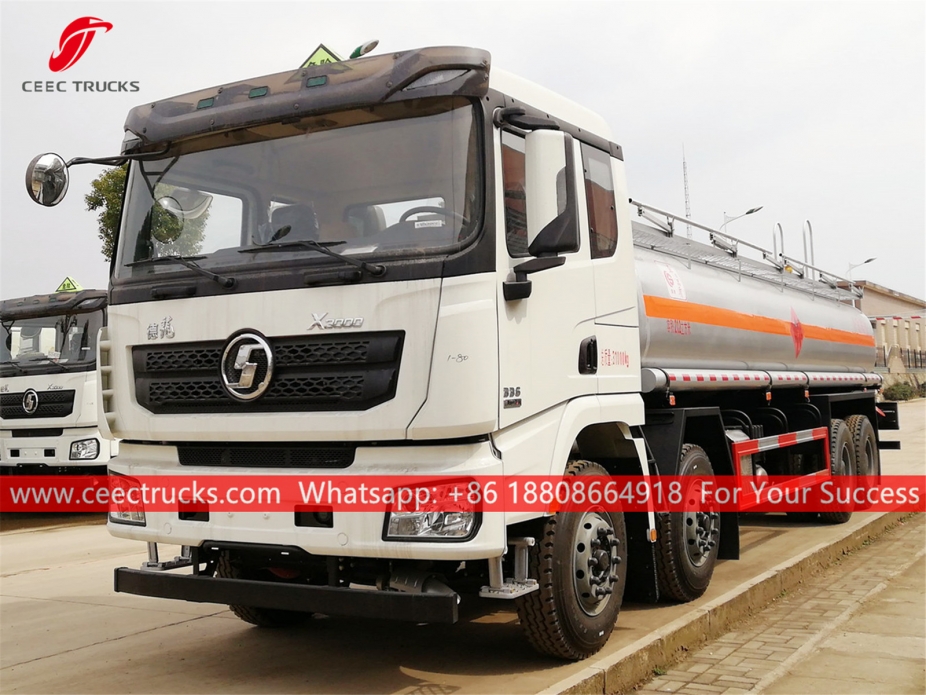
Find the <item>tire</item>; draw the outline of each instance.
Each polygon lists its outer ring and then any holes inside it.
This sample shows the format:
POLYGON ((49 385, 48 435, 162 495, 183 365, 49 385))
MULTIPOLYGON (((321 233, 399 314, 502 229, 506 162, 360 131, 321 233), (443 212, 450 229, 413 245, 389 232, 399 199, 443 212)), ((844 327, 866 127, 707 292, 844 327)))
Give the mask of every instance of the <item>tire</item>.
MULTIPOLYGON (((658 535, 655 552, 660 596, 676 601, 685 602, 696 599, 703 595, 711 580, 717 557, 720 528, 720 514, 711 510, 656 513, 658 535)), ((678 470, 678 476, 712 476, 714 472, 707 454, 699 445, 686 444, 682 447, 678 470)), ((685 491, 688 501, 697 500, 700 486, 693 485, 685 491)))
MULTIPOLYGON (((295 626, 305 622, 313 615, 311 613, 237 605, 229 605, 230 609, 237 617, 246 622, 263 628, 278 628, 295 626)), ((276 579, 271 573, 256 569, 243 568, 234 563, 229 553, 223 551, 220 555, 216 567, 216 576, 222 578, 271 580, 276 579)))
MULTIPOLYGON (((833 419, 830 426, 830 468, 832 476, 836 477, 855 476, 855 451, 849 429, 845 421, 838 419, 833 419)), ((851 508, 837 511, 821 511, 820 516, 824 521, 835 524, 846 523, 851 517, 852 513, 851 508)), ((838 486, 840 489, 848 487, 848 481, 838 486)))
MULTIPOLYGON (((561 512, 537 521, 537 543, 530 549, 529 564, 530 576, 539 582, 538 589, 515 600, 522 628, 530 644, 540 653, 568 660, 581 660, 599 651, 609 639, 620 610, 626 578, 627 540, 623 512, 606 510, 600 505, 590 505, 586 510, 575 512, 561 512)), ((570 461, 565 475, 588 476, 607 476, 607 471, 597 463, 586 461, 570 461)))
POLYGON ((855 456, 855 472, 857 476, 865 479, 864 483, 867 488, 875 485, 880 474, 880 456, 874 429, 869 419, 863 415, 852 415, 845 420, 848 429, 855 456))

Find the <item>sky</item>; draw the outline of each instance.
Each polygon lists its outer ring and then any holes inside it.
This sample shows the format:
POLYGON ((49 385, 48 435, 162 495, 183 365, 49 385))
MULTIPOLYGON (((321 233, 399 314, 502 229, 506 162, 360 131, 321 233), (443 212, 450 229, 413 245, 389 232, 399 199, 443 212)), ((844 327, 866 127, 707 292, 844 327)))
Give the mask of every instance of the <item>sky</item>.
POLYGON ((875 257, 851 276, 926 299, 926 3, 920 2, 464 2, 457 0, 421 2, 146 2, 16 2, 1 0, 0 19, 0 298, 51 292, 68 275, 87 288, 106 288, 109 268, 100 251, 96 214, 86 210, 83 198, 100 169, 92 165, 72 167, 69 195, 54 209, 36 206, 24 191, 25 169, 34 155, 51 151, 65 158, 118 154, 126 112, 136 105, 211 86, 298 67, 320 42, 345 56, 364 40, 380 39, 376 54, 432 45, 470 45, 489 50, 494 65, 548 87, 602 114, 623 149, 630 193, 637 200, 684 215, 683 149, 687 163, 691 213, 696 221, 715 227, 755 206, 763 210, 728 224, 727 232, 770 248, 775 223, 783 225, 787 255, 803 258, 801 231, 805 218, 813 224, 816 265, 844 277, 850 266, 875 257), (59 74, 47 65, 65 27, 76 18, 89 15, 113 24, 111 31, 98 33, 79 62, 59 74), (138 82, 138 92, 75 92, 74 81, 138 82), (66 80, 65 92, 24 91, 24 83, 66 80))

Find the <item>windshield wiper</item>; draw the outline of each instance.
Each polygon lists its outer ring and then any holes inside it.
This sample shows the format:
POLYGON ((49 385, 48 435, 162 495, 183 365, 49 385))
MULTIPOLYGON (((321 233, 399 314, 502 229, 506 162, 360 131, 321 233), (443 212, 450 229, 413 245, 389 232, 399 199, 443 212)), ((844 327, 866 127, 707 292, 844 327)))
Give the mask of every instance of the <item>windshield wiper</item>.
POLYGON ((236 280, 232 277, 223 276, 207 270, 198 265, 195 261, 206 257, 204 256, 191 256, 169 255, 153 258, 144 259, 126 264, 129 267, 171 262, 180 264, 214 281, 224 287, 230 289, 236 285, 236 280))
POLYGON ((25 374, 26 370, 16 362, 12 360, 8 360, 6 361, 0 362, 0 366, 11 366, 17 369, 21 373, 25 374))
POLYGON ((310 240, 292 240, 281 242, 273 242, 266 244, 261 244, 239 250, 239 253, 254 253, 291 248, 299 246, 311 249, 328 256, 353 265, 375 277, 380 277, 386 274, 386 267, 381 264, 370 264, 332 250, 327 247, 347 243, 343 241, 327 242, 318 242, 310 240))
MULTIPOLYGON (((51 358, 46 356, 45 356, 27 360, 27 364, 38 364, 47 363, 54 366, 58 368, 65 373, 71 371, 63 364, 56 362, 51 358)), ((20 367, 21 371, 23 369, 20 367)))

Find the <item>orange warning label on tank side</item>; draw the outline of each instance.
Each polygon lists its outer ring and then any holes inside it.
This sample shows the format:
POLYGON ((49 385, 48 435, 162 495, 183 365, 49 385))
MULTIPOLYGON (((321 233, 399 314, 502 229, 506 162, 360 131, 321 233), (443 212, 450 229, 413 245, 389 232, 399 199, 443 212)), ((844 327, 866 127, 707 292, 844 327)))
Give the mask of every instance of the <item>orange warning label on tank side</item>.
POLYGON ((818 340, 871 347, 875 345, 874 336, 832 328, 802 324, 798 320, 797 329, 791 321, 750 314, 722 308, 650 295, 644 295, 645 312, 647 317, 704 324, 708 325, 791 337, 795 344, 795 349, 799 353, 805 339, 818 340))

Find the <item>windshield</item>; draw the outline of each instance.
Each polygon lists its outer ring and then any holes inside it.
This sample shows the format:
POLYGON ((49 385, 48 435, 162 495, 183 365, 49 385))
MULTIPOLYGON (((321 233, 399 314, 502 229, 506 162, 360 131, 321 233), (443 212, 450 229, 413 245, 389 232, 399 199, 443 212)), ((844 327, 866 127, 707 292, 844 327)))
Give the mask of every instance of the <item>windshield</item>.
POLYGON ((480 181, 476 122, 472 103, 459 97, 404 102, 228 132, 181 143, 170 157, 131 163, 116 278, 133 279, 192 271, 181 263, 143 263, 150 259, 181 255, 205 268, 237 269, 237 273, 259 272, 269 264, 344 264, 343 260, 296 241, 317 242, 339 254, 369 260, 442 253, 472 237, 480 213, 480 181), (271 244, 281 244, 273 253, 255 252, 271 244))
POLYGON ((22 372, 35 373, 69 371, 73 368, 92 368, 95 364, 97 336, 103 322, 103 311, 87 312, 18 319, 2 319, 0 333, 0 375, 11 376, 22 372))

